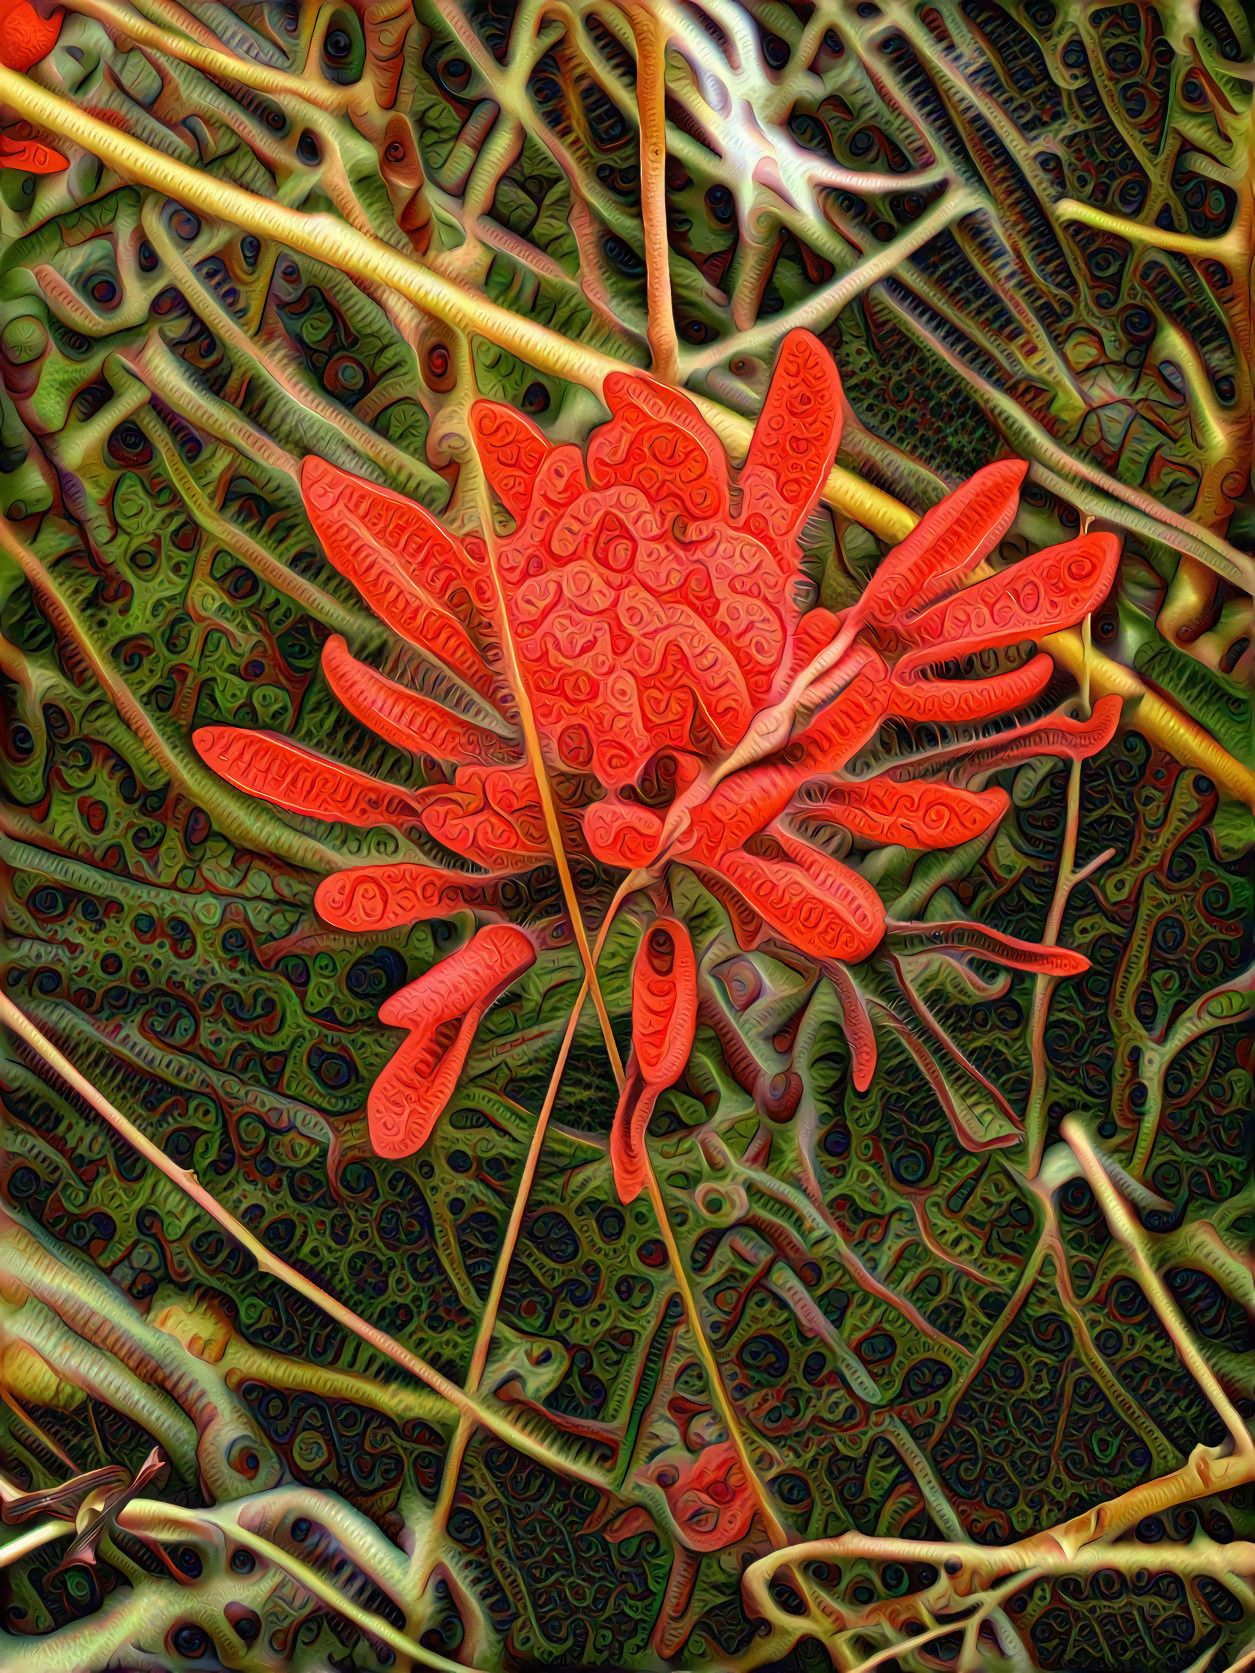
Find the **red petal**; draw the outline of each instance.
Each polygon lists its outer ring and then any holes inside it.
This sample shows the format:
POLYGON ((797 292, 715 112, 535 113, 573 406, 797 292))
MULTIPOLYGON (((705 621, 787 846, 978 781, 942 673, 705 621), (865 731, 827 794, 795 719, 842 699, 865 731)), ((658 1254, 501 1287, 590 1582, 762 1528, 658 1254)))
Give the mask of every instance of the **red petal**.
POLYGON ((25 73, 50 52, 58 39, 64 13, 49 20, 42 18, 27 0, 11 0, 0 16, 0 63, 20 73, 25 73))
POLYGON ((655 506, 697 522, 727 517, 727 461, 721 442, 686 397, 638 371, 615 371, 606 378, 602 396, 614 417, 595 432, 588 450, 588 475, 594 487, 605 488, 627 482, 637 486, 655 506))
POLYGON ((804 801, 806 809, 833 813, 839 823, 855 835, 880 844, 899 844, 910 849, 930 849, 957 846, 986 831, 1006 810, 1009 796, 1001 789, 976 792, 961 790, 942 782, 922 780, 900 783, 879 777, 864 784, 833 784, 823 788, 822 796, 804 801))
POLYGON ((841 385, 832 356, 812 333, 797 329, 785 336, 764 406, 756 424, 748 455, 738 480, 743 496, 742 525, 748 532, 779 546, 791 540, 814 507, 831 468, 841 430, 841 385))
POLYGON ((524 933, 508 926, 490 926, 480 931, 467 945, 390 998, 380 1009, 380 1020, 389 1025, 408 1027, 412 1032, 373 1085, 367 1102, 372 1146, 380 1156, 395 1158, 407 1157, 423 1145, 453 1092, 484 1009, 535 961, 535 952, 524 933), (449 1026, 462 1017, 455 1034, 449 1026))
MULTIPOLYGON (((46 174, 65 171, 68 167, 68 160, 60 153, 50 147, 34 141, 14 139, 7 134, 0 134, 0 168, 19 169, 29 173, 46 174)), ((4 61, 2 44, 0 44, 0 61, 4 61)), ((3 29, 0 25, 0 43, 3 38, 3 29)))
POLYGON ((630 1059, 625 1084, 613 1122, 609 1147, 612 1170, 619 1199, 625 1205, 635 1200, 647 1183, 648 1158, 645 1149, 645 1133, 661 1087, 645 1085, 636 1071, 635 1059, 630 1059))
POLYGON ((820 710, 790 744, 786 755, 805 770, 803 776, 839 769, 874 736, 887 709, 889 696, 887 672, 882 661, 872 653, 869 667, 857 675, 837 697, 820 710))
POLYGON ((465 764, 491 764, 517 760, 521 751, 503 737, 466 719, 433 700, 396 683, 352 657, 342 636, 332 635, 322 652, 322 667, 332 692, 353 716, 398 747, 465 764))
POLYGON ((540 429, 512 408, 493 402, 480 400, 472 404, 470 416, 475 445, 489 484, 512 517, 519 521, 528 509, 536 480, 552 447, 540 429))
POLYGON ((719 859, 719 870, 733 883, 755 912, 804 954, 815 959, 856 963, 867 957, 881 939, 884 921, 883 906, 871 885, 847 867, 799 844, 785 844, 808 858, 797 864, 766 859, 737 849, 719 859))
POLYGON ((821 606, 805 612, 798 625, 790 650, 788 662, 782 670, 783 684, 785 690, 792 682, 836 636, 842 619, 821 606))
POLYGON ((1059 977, 1077 976, 1090 968, 1090 960, 1082 954, 1066 949, 1023 941, 978 924, 956 921, 936 923, 893 923, 889 926, 896 952, 901 956, 930 952, 947 952, 973 956, 1012 968, 1059 977))
POLYGON ((530 766, 522 765, 512 768, 458 767, 453 787, 434 787, 424 805, 424 826, 441 844, 488 870, 526 870, 551 858, 551 851, 537 784, 530 766))
POLYGON ((690 1055, 696 1024, 697 1002, 693 948, 686 927, 674 919, 658 919, 646 931, 634 961, 632 997, 633 1045, 642 1077, 649 1084, 665 1089, 678 1079, 690 1055))
POLYGON ((358 867, 334 874, 319 885, 315 895, 315 910, 329 925, 361 933, 379 933, 397 926, 449 915, 476 901, 475 877, 465 873, 443 870, 414 863, 358 867))
POLYGON ((1090 721, 1076 721, 1065 715, 1052 716, 969 753, 951 769, 951 777, 963 782, 979 774, 995 771, 1022 759, 1048 753, 1069 760, 1083 760, 1099 752, 1110 740, 1119 724, 1123 701, 1117 694, 1106 694, 1095 703, 1090 721))
POLYGON ((914 615, 954 586, 998 543, 1016 514, 1019 488, 1028 467, 1022 460, 1006 460, 986 466, 926 513, 907 539, 887 555, 875 572, 858 607, 864 619, 884 627, 914 615))
POLYGON ((220 726, 196 729, 192 740, 200 756, 218 775, 236 787, 291 812, 323 820, 365 826, 413 821, 421 816, 424 791, 410 794, 271 732, 220 726))
POLYGON ((607 800, 597 803, 585 810, 581 821, 586 841, 594 857, 604 864, 629 870, 648 866, 655 857, 664 826, 658 814, 640 805, 607 800))
POLYGON ((729 776, 693 811, 691 825, 677 845, 678 855, 691 855, 695 863, 716 863, 720 855, 741 846, 752 836, 762 831, 783 811, 797 790, 800 775, 796 769, 777 762, 744 769, 729 776))
POLYGON ((634 962, 632 993, 633 1050, 628 1074, 612 1129, 610 1152, 619 1198, 625 1204, 635 1199, 646 1181, 645 1133, 656 1096, 680 1077, 691 1053, 697 1018, 697 998, 693 949, 685 926, 674 919, 659 919, 646 929, 634 962))
POLYGON ((889 712, 908 720, 970 722, 1012 712, 1038 695, 1050 681, 1054 671, 1053 658, 1040 652, 1021 668, 984 679, 965 681, 951 681, 927 678, 895 678, 888 699, 889 712))
POLYGON ((311 455, 303 461, 302 485, 307 515, 330 560, 358 589, 376 614, 400 635, 432 654, 484 696, 492 697, 496 683, 471 633, 472 627, 486 643, 493 643, 491 582, 456 540, 422 507, 311 455))
POLYGON ((895 671, 900 678, 937 660, 963 657, 976 651, 1050 633, 1074 624, 1096 608, 1111 588, 1121 548, 1115 535, 1094 532, 1071 542, 1035 553, 1010 568, 973 585, 914 619, 909 625, 909 637, 919 648, 904 655, 895 671))

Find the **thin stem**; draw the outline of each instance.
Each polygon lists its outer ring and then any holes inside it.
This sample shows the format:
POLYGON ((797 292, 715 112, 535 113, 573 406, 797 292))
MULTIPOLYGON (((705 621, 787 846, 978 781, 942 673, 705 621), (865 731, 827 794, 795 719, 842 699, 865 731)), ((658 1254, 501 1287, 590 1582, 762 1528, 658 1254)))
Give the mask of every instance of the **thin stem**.
POLYGON ((72 1534, 74 1530, 74 1523, 56 1518, 42 1522, 0 1547, 0 1567, 8 1566, 57 1539, 72 1534))
MULTIPOLYGON (((471 1393, 477 1393, 489 1351, 502 1296, 550 1118, 590 985, 585 976, 567 1023, 541 1109, 534 1128, 486 1300, 464 1386, 471 1393)), ((444 1528, 451 1507, 465 1450, 475 1427, 473 1420, 463 1415, 446 1457, 440 1492, 427 1537, 424 1575, 419 1590, 424 1590, 434 1558, 431 1553, 444 1528)), ((591 953, 596 964, 621 904, 638 885, 635 872, 621 884, 608 909, 591 953)))
POLYGON ((201 1185, 194 1172, 182 1169, 83 1077, 55 1046, 7 996, 0 993, 0 1018, 76 1093, 97 1111, 120 1136, 186 1193, 254 1259, 261 1271, 287 1285, 331 1318, 430 1387, 461 1414, 482 1425, 521 1452, 555 1472, 574 1475, 600 1488, 606 1485, 600 1474, 567 1460, 485 1406, 400 1343, 364 1319, 273 1254, 201 1185))
POLYGON ((625 7, 637 45, 637 104, 639 116, 639 155, 641 208, 647 269, 648 335, 654 375, 669 383, 678 383, 677 358, 678 354, 670 278, 670 251, 666 214, 666 147, 665 80, 666 35, 662 24, 648 5, 632 4, 625 7))

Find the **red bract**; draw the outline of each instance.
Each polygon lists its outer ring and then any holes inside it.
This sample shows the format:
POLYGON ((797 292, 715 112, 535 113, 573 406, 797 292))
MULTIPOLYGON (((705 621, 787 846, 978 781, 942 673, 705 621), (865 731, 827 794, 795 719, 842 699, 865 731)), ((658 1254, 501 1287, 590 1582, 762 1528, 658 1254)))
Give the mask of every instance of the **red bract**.
MULTIPOLYGON (((1090 534, 963 585, 1008 531, 1025 467, 1015 460, 991 464, 937 506, 878 568, 861 600, 841 615, 801 608, 799 529, 815 505, 837 447, 842 395, 830 355, 807 332, 787 336, 744 466, 733 480, 722 445, 686 397, 628 369, 605 380, 610 417, 586 449, 554 445, 514 409, 484 401, 472 407, 472 429, 489 482, 517 526, 494 555, 479 537, 458 541, 421 507, 312 457, 302 471, 308 514, 328 556, 390 627, 418 649, 439 674, 419 693, 356 661, 338 637, 323 651, 327 680, 348 710, 393 743, 447 763, 447 777, 416 791, 398 791, 278 737, 211 728, 195 737, 204 755, 231 782, 298 812, 340 821, 418 824, 472 871, 401 863, 338 874, 318 889, 318 911, 335 926, 369 932, 463 908, 499 918, 500 880, 553 859, 535 772, 554 783, 564 844, 610 867, 662 879, 673 862, 691 868, 727 909, 743 946, 774 937, 829 968, 866 959, 884 934, 883 903, 866 878, 809 838, 808 811, 858 843, 944 848, 987 832, 1008 805, 1002 790, 973 791, 943 779, 859 778, 844 771, 888 717, 969 724, 1016 709, 1041 693, 1054 667, 1048 655, 982 680, 935 678, 933 667, 1075 624, 1099 603, 1112 582, 1119 547, 1111 534, 1090 534), (533 716, 542 760, 527 760, 519 706, 533 716)), ((639 1188, 641 1112, 660 1088, 638 1068, 635 1115, 616 1124, 620 1189, 639 1188)), ((1118 703, 1081 730, 1061 722, 1067 753, 1093 753, 1115 729, 1118 703)))
POLYGON ((648 1176, 643 1138, 657 1097, 681 1077, 692 1047, 697 1019, 696 965, 687 929, 674 919, 658 919, 644 935, 635 960, 632 991, 633 1046, 611 1135, 610 1154, 620 1200, 628 1204, 638 1195, 648 1176))

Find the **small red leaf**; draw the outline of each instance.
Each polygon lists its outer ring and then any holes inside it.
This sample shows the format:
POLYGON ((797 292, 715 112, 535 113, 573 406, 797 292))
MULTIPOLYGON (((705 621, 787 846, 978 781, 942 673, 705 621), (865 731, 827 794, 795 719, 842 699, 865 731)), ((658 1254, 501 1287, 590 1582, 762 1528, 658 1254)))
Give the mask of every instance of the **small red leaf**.
POLYGON ((952 953, 981 958, 1008 967, 1061 978, 1079 975, 1089 969, 1091 961, 1080 953, 1054 946, 1023 941, 982 925, 959 920, 952 922, 892 923, 888 926, 896 952, 901 956, 931 952, 952 953))
POLYGON ((437 786, 428 791, 424 809, 424 826, 443 845, 486 870, 516 871, 529 869, 552 858, 537 782, 529 765, 508 768, 458 767, 453 786, 437 786))
POLYGON ((917 780, 900 784, 884 777, 861 783, 835 783, 824 786, 820 794, 805 796, 804 808, 832 814, 840 824, 857 836, 881 845, 898 844, 911 849, 930 849, 957 846, 984 832, 1004 814, 1009 798, 1002 789, 976 792, 961 790, 939 781, 917 780))
MULTIPOLYGON (((0 133, 0 168, 13 169, 35 174, 47 174, 61 172, 69 168, 68 160, 58 151, 37 141, 13 137, 10 133, 0 133)), ((3 42, 3 25, 0 23, 0 42, 3 42)), ((0 61, 3 61, 3 45, 0 43, 0 61)))
POLYGON ((485 644, 493 643, 491 581, 457 541, 421 506, 311 455, 305 458, 301 473, 306 513, 331 562, 354 584, 378 616, 393 630, 438 659, 483 695, 493 697, 496 684, 472 633, 478 633, 485 644))
POLYGON ((1011 713, 1041 693, 1054 675, 1053 658, 1040 652, 1022 667, 984 679, 953 681, 919 677, 895 679, 888 696, 888 711, 904 719, 916 721, 946 721, 960 723, 983 720, 994 715, 1011 713))
POLYGON ((461 949, 384 1002, 378 1015, 386 1025, 410 1028, 411 1033, 373 1085, 367 1104, 372 1146, 379 1155, 396 1159, 412 1154, 425 1143, 457 1084, 479 1020, 489 1005, 534 962, 535 953, 526 935, 510 926, 494 925, 483 929, 461 949))
POLYGON ((196 729, 192 741, 203 760, 221 777, 239 789, 289 811, 325 821, 370 826, 413 821, 421 817, 424 792, 411 793, 392 786, 269 731, 219 726, 196 729))
POLYGON ((1120 553, 1120 542, 1106 532, 1086 535, 1063 545, 1039 551, 998 574, 981 581, 919 615, 903 629, 917 648, 901 658, 895 671, 900 678, 942 658, 960 658, 985 649, 1052 632, 1072 625, 1096 608, 1110 589, 1120 553))
POLYGON ((514 409, 495 402, 480 400, 472 405, 470 415, 472 432, 479 457, 489 484, 512 517, 519 521, 528 509, 536 481, 552 446, 539 428, 514 409))
POLYGON ((697 997, 693 949, 685 926, 674 919, 659 919, 646 930, 634 961, 632 995, 633 1049, 611 1135, 610 1154, 620 1200, 625 1204, 634 1200, 646 1182, 647 1164, 643 1139, 657 1095, 680 1078, 691 1052, 697 1020, 697 997))
POLYGON ((770 926, 810 958, 855 963, 867 957, 880 940, 884 923, 883 906, 871 885, 849 868, 800 844, 785 844, 800 857, 808 856, 800 863, 772 860, 739 849, 722 856, 717 867, 770 926))
POLYGON ((594 804, 584 811, 581 822, 587 844, 594 857, 606 865, 631 870, 648 866, 655 856, 664 827, 662 818, 650 809, 637 804, 607 800, 594 804))
POLYGON ((634 484, 659 510, 699 522, 727 517, 727 461, 722 445, 688 398, 637 371, 614 371, 606 377, 602 396, 614 417, 595 432, 587 453, 589 482, 600 489, 624 483, 634 484))
POLYGON ((995 547, 1015 517, 1019 490, 1028 466, 1021 460, 1003 460, 985 467, 927 512, 909 536, 880 562, 857 608, 862 619, 886 627, 914 615, 951 589, 995 547))
POLYGON ((738 478, 743 497, 742 525, 748 532, 779 546, 791 540, 814 507, 831 468, 841 430, 841 385, 832 355, 810 331, 794 330, 784 338, 764 406, 756 423, 746 462, 738 478))
POLYGON ((755 1514, 755 1501, 737 1453, 730 1440, 704 1447, 689 1466, 681 1469, 674 1484, 663 1489, 682 1544, 694 1552, 712 1552, 727 1547, 748 1534, 755 1514))
POLYGON ((62 11, 50 19, 42 18, 28 0, 0 0, 0 64, 24 74, 50 52, 57 41, 64 15, 62 11))
POLYGON ((377 933, 402 925, 450 915, 475 902, 477 877, 410 862, 347 869, 323 880, 315 894, 316 912, 330 925, 360 933, 377 933))
POLYGON ((500 735, 471 722, 429 698, 396 683, 352 657, 343 638, 336 634, 329 638, 322 652, 322 667, 332 692, 354 717, 398 747, 464 764, 498 764, 518 760, 522 751, 500 735))
POLYGON ((951 771, 951 778, 962 783, 978 775, 995 771, 1022 759, 1048 754, 1069 760, 1083 760, 1099 752, 1110 740, 1118 727, 1122 711, 1122 699, 1113 693, 1098 698, 1089 721, 1077 721, 1065 715, 1055 715, 1022 728, 967 754, 951 771))

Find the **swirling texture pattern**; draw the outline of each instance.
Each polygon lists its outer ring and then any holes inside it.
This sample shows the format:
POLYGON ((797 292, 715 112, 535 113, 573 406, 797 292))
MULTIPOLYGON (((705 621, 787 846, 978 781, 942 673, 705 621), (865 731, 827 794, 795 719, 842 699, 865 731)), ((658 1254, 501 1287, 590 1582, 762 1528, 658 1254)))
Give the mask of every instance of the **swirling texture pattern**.
POLYGON ((342 5, 0 0, 0 657, 5 1054, 0 1069, 0 1662, 8 1671, 659 1668, 1225 1673, 1255 1645, 1255 1449, 1252 1445, 1251 721, 1250 24, 1239 4, 767 4, 346 0, 342 5))

